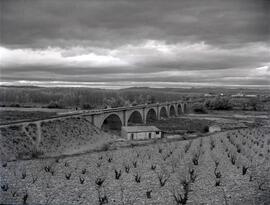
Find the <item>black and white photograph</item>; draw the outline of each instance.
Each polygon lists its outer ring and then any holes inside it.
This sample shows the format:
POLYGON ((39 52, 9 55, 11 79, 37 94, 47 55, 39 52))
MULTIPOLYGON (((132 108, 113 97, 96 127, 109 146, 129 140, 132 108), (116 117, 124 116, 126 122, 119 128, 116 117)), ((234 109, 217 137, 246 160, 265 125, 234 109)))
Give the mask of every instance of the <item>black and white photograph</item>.
POLYGON ((0 205, 270 205, 270 0, 0 0, 0 205))

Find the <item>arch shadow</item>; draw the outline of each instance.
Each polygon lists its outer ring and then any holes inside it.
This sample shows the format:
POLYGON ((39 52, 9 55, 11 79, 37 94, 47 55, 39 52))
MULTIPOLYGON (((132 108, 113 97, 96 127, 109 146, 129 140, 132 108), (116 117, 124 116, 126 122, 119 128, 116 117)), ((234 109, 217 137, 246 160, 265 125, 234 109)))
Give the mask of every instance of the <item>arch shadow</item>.
POLYGON ((162 107, 160 110, 160 116, 161 120, 163 118, 168 118, 168 116, 167 111, 165 107, 162 107))
POLYGON ((182 107, 180 103, 177 108, 178 112, 179 115, 183 114, 182 109, 182 107))
POLYGON ((134 111, 133 111, 128 120, 127 124, 128 126, 136 124, 141 124, 143 123, 143 119, 140 112, 136 110, 134 111))
POLYGON ((101 129, 105 131, 121 131, 122 123, 122 122, 120 118, 117 114, 111 114, 105 118, 102 124, 101 129))
POLYGON ((148 110, 146 117, 146 123, 149 123, 157 120, 157 115, 156 111, 152 108, 148 110))
POLYGON ((172 104, 170 107, 170 116, 176 117, 174 116, 176 116, 176 112, 174 106, 172 104))

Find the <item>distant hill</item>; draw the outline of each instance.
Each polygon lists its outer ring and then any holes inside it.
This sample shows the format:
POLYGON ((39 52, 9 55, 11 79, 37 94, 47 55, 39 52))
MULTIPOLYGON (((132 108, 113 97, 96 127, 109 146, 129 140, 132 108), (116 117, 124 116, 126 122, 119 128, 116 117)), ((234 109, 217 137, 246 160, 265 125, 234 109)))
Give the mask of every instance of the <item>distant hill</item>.
POLYGON ((209 93, 213 95, 218 95, 222 93, 225 95, 229 95, 241 93, 246 94, 254 94, 269 95, 269 89, 256 89, 234 88, 223 88, 219 87, 203 88, 161 88, 139 87, 132 87, 118 90, 112 89, 91 88, 83 87, 49 87, 27 86, 0 86, 0 106, 11 107, 15 106, 18 107, 37 107, 60 108, 77 108, 88 109, 123 106, 132 104, 132 105, 148 103, 171 101, 202 97, 205 94, 209 93))
POLYGON ((221 93, 228 94, 242 93, 249 94, 269 94, 269 89, 265 88, 239 88, 231 87, 233 88, 221 87, 201 87, 181 88, 159 88, 141 87, 131 87, 129 88, 125 88, 120 90, 123 91, 150 91, 169 92, 173 92, 189 94, 195 93, 197 94, 201 94, 210 93, 217 94, 221 93))
POLYGON ((13 85, 0 85, 0 89, 1 87, 6 88, 41 88, 38 86, 33 86, 27 85, 23 86, 13 85))

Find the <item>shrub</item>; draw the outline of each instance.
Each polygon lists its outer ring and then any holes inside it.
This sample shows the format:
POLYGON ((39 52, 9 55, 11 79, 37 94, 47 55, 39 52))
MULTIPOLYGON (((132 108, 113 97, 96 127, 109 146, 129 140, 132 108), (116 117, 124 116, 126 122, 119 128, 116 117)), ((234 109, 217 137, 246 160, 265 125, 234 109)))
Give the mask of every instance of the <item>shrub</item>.
POLYGON ((212 151, 215 147, 215 143, 213 139, 211 137, 210 140, 210 148, 212 151))
POLYGON ((111 158, 113 157, 109 157, 108 160, 109 163, 111 163, 113 159, 111 158))
POLYGON ((220 186, 221 181, 219 180, 221 179, 216 179, 215 184, 215 186, 220 186))
POLYGON ((128 173, 129 173, 130 169, 130 166, 131 165, 127 164, 123 167, 125 167, 125 172, 128 173))
POLYGON ((95 180, 95 184, 99 186, 100 188, 105 180, 105 178, 98 178, 95 180))
POLYGON ((184 150, 186 154, 190 148, 193 141, 191 140, 184 146, 184 150))
POLYGON ((220 171, 216 171, 215 169, 215 172, 214 172, 217 179, 221 178, 221 176, 222 176, 220 171))
POLYGON ((219 164, 219 161, 217 160, 215 160, 215 167, 217 168, 219 164))
POLYGON ((97 190, 98 194, 98 199, 99 205, 108 204, 108 200, 109 201, 106 193, 104 189, 104 191, 102 194, 101 190, 99 186, 97 190))
POLYGON ((196 113, 207 113, 206 109, 203 103, 194 103, 192 106, 192 110, 196 113))
POLYGON ((4 162, 2 165, 2 167, 5 167, 3 168, 7 167, 7 162, 4 162))
POLYGON ((157 172, 158 180, 159 178, 160 187, 163 187, 166 183, 170 176, 171 175, 162 169, 161 172, 157 172))
POLYGON ((134 168, 138 167, 137 166, 137 161, 133 161, 132 163, 134 168))
POLYGON ((10 104, 10 107, 21 107, 20 104, 16 103, 12 104, 10 104))
POLYGON ((84 168, 81 173, 84 174, 86 173, 86 169, 84 168))
POLYGON ((156 169, 156 165, 152 164, 151 166, 151 170, 155 170, 156 169))
POLYGON ((236 146, 238 154, 239 153, 241 152, 241 149, 239 145, 237 144, 236 146))
POLYGON ((230 110, 232 107, 232 105, 229 99, 230 98, 222 97, 218 97, 207 101, 206 102, 205 104, 208 109, 215 110, 230 110))
POLYGON ((242 168, 242 175, 245 175, 247 173, 248 167, 244 166, 242 168))
POLYGON ((66 173, 65 176, 68 181, 71 177, 71 173, 66 173))
POLYGON ((189 189, 190 183, 186 180, 182 180, 181 182, 184 192, 182 195, 180 192, 174 192, 173 195, 174 199, 177 204, 185 205, 186 204, 188 199, 188 195, 190 191, 190 187, 189 189))
POLYGON ((133 176, 135 176, 135 181, 138 183, 142 182, 141 181, 141 175, 140 177, 139 173, 137 173, 133 176))
POLYGON ((33 185, 37 180, 38 178, 39 177, 32 174, 32 181, 33 185))
POLYGON ((26 172, 26 170, 23 170, 22 175, 22 179, 25 179, 27 175, 26 172))
POLYGON ((147 192, 146 190, 146 195, 149 200, 152 196, 151 195, 152 190, 148 190, 147 192))
POLYGON ((83 177, 79 177, 80 183, 81 184, 83 184, 85 180, 83 177))
POLYGON ((189 172, 190 180, 191 183, 194 183, 197 177, 197 175, 195 173, 195 169, 191 168, 189 168, 189 172))
POLYGON ((1 189, 6 192, 9 188, 8 184, 3 184, 5 185, 1 185, 1 189))
POLYGON ((236 159, 235 155, 232 154, 230 157, 231 162, 234 166, 235 164, 236 159))
POLYGON ((47 108, 56 109, 60 109, 64 108, 64 105, 61 103, 57 101, 51 101, 47 106, 47 108))
POLYGON ((198 165, 199 155, 200 154, 195 153, 192 159, 194 165, 198 165))
POLYGON ((28 194, 27 192, 26 192, 23 197, 23 204, 27 204, 28 194))
POLYGON ((115 179, 118 179, 116 180, 120 179, 122 172, 121 168, 119 171, 115 169, 114 171, 115 173, 115 179))
POLYGON ((90 110, 88 109, 93 109, 96 107, 90 104, 84 104, 80 107, 83 109, 90 110))

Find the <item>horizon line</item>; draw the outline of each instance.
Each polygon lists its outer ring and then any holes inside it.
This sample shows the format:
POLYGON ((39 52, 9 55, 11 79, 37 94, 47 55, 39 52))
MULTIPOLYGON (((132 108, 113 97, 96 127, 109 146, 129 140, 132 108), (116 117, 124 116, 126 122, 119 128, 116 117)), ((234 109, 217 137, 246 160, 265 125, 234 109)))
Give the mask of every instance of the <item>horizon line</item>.
POLYGON ((8 81, 2 82, 0 80, 0 87, 29 87, 52 88, 86 88, 99 89, 118 90, 130 88, 141 88, 164 89, 168 88, 175 89, 188 89, 213 88, 236 89, 270 89, 270 85, 226 85, 210 84, 212 85, 207 84, 195 83, 192 85, 184 85, 189 83, 177 82, 129 82, 129 85, 125 84, 116 84, 112 82, 78 82, 56 81, 20 81, 6 82, 8 81), (143 86, 137 85, 141 83, 148 84, 143 86), (160 83, 164 85, 156 85, 160 83))

